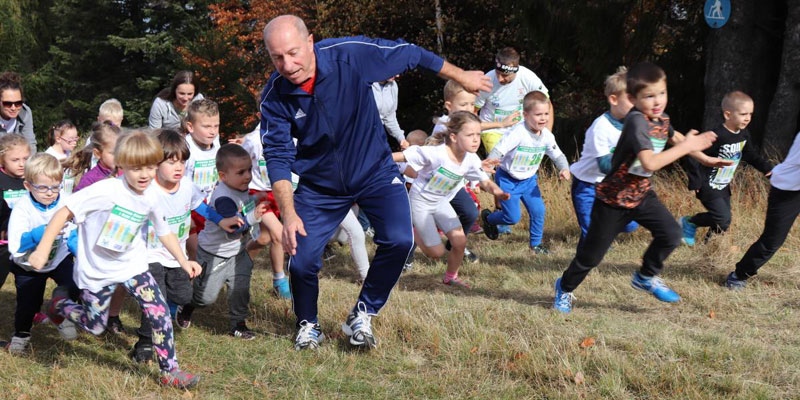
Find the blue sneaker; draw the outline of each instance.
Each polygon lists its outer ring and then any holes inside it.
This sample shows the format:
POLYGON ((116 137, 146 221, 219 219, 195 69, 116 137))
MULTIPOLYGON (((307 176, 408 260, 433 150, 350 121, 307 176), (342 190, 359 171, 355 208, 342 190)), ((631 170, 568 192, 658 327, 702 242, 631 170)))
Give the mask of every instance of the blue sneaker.
POLYGON ((674 303, 680 301, 680 296, 674 291, 665 285, 662 279, 657 276, 646 278, 640 275, 639 272, 634 272, 631 283, 631 286, 636 289, 649 292, 660 301, 670 303, 674 303))
POLYGON ((512 229, 510 225, 497 225, 498 233, 502 235, 510 235, 512 231, 512 229))
POLYGON ((288 277, 284 277, 273 281, 273 287, 274 291, 277 295, 279 297, 283 299, 292 299, 292 294, 290 289, 288 277))
POLYGON ((731 289, 729 290, 737 291, 745 289, 747 283, 747 279, 739 279, 735 272, 732 272, 727 276, 725 284, 726 288, 731 289))
POLYGON ((321 330, 319 323, 313 323, 303 320, 300 325, 295 341, 295 350, 310 349, 317 349, 325 337, 321 330))
POLYGON ((696 234, 697 226, 689 221, 691 217, 685 216, 680 219, 683 234, 682 242, 690 247, 695 245, 695 238, 696 234))
POLYGON ((371 317, 366 310, 366 306, 363 302, 359 302, 356 308, 348 316, 346 320, 342 325, 342 330, 349 338, 350 343, 355 346, 366 349, 377 348, 377 342, 372 332, 371 323, 371 317))
POLYGON ((570 313, 572 308, 572 303, 575 297, 571 292, 563 292, 561 288, 561 278, 558 278, 555 282, 554 289, 555 287, 555 296, 554 301, 553 308, 564 314, 570 313))

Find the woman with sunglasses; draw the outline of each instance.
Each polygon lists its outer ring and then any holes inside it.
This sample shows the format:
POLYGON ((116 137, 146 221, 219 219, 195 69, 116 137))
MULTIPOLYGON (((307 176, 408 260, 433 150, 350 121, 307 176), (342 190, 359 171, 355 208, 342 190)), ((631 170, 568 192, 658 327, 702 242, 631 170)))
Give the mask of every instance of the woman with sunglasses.
POLYGON ((16 73, 12 72, 3 72, 0 76, 0 136, 10 133, 18 133, 25 137, 30 145, 32 154, 36 152, 36 140, 33 129, 33 122, 31 109, 23 102, 23 93, 20 76, 16 73))

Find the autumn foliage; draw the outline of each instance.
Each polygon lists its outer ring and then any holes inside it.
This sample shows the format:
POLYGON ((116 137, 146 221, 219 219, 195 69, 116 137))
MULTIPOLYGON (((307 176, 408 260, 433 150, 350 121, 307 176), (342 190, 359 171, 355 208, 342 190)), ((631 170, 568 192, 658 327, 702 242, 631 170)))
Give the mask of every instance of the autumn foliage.
POLYGON ((298 15, 308 20, 302 8, 296 2, 284 0, 257 0, 246 2, 238 0, 227 0, 209 6, 210 14, 214 29, 206 32, 195 42, 181 46, 178 50, 188 68, 194 70, 199 77, 201 89, 205 96, 219 103, 221 115, 221 135, 226 138, 252 130, 258 122, 257 113, 257 102, 262 88, 272 71, 272 66, 263 44, 262 31, 267 21, 279 15, 289 13, 298 15))

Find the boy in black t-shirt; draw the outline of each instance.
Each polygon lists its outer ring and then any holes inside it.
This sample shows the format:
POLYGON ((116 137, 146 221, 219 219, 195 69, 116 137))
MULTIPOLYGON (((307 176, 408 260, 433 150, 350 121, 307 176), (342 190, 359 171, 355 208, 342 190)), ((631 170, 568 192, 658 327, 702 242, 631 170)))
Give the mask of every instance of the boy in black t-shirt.
POLYGON ((634 66, 627 73, 627 93, 634 107, 625 118, 623 129, 612 159, 612 170, 603 181, 596 185, 596 200, 593 205, 590 225, 585 239, 568 268, 555 283, 554 308, 563 313, 568 313, 572 310, 573 291, 585 278, 590 271, 601 262, 617 234, 631 221, 635 221, 652 233, 653 239, 643 257, 641 269, 633 274, 631 285, 636 289, 651 292, 659 301, 674 302, 680 301, 680 296, 664 284, 658 276, 663 268, 663 262, 681 242, 681 228, 651 188, 650 177, 653 173, 683 156, 691 153, 703 163, 709 165, 728 165, 732 163, 709 157, 700 152, 712 144, 716 136, 712 131, 697 135, 695 130, 685 136, 673 130, 668 116, 664 112, 667 102, 666 76, 663 70, 654 64, 645 62, 634 66), (665 149, 667 142, 673 144, 671 148, 665 149))
POLYGON ((709 167, 690 162, 691 167, 688 172, 689 178, 689 190, 696 190, 696 196, 708 211, 681 218, 684 244, 694 246, 697 227, 710 227, 705 237, 706 242, 713 234, 723 233, 727 231, 731 223, 730 185, 740 161, 744 161, 769 177, 773 165, 759 155, 758 151, 750 142, 750 135, 746 128, 751 119, 754 106, 752 98, 743 92, 733 91, 724 96, 722 103, 724 122, 714 129, 717 139, 712 146, 703 151, 706 155, 732 161, 732 165, 724 167, 709 167))

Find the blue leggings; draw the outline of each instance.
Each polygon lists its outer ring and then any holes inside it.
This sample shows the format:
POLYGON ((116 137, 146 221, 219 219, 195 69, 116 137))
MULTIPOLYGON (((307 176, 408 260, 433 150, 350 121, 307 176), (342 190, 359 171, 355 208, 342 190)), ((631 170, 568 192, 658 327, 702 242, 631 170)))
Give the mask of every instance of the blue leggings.
POLYGON ((497 225, 514 225, 521 219, 521 212, 520 202, 521 200, 530 215, 530 247, 541 245, 543 235, 545 216, 545 205, 541 196, 537 181, 538 174, 528 179, 522 180, 515 179, 502 169, 498 169, 495 176, 498 186, 510 195, 509 199, 500 202, 502 209, 493 212, 487 219, 490 224, 497 225))

